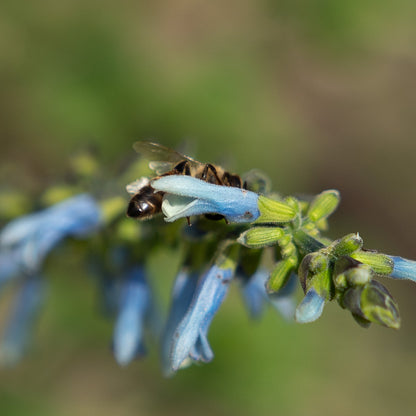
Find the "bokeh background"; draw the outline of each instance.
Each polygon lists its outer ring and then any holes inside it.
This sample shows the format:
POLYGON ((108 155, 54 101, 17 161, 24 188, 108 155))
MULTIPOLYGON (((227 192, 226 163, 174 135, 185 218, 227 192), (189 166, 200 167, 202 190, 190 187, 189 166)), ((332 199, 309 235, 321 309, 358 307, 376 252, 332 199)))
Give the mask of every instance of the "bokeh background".
MULTIPOLYGON (((340 189, 343 202, 331 222, 331 237, 359 231, 368 247, 416 259, 416 189, 415 185, 416 125, 416 3, 411 0, 352 0, 339 2, 329 0, 167 1, 156 2, 72 0, 2 1, 0 8, 0 160, 3 185, 19 187, 35 194, 64 175, 69 153, 89 143, 100 150, 103 164, 114 166, 133 153, 131 146, 135 140, 152 138, 172 148, 186 141, 200 160, 223 163, 237 173, 258 166, 272 177, 275 188, 284 194, 304 193, 312 194, 328 188, 340 189)), ((111 323, 99 315, 95 290, 85 270, 79 269, 76 256, 52 256, 47 265, 50 288, 31 353, 14 369, 0 369, 0 414, 5 415, 234 415, 412 415, 415 409, 414 376, 416 369, 416 286, 405 282, 386 283, 401 306, 402 326, 399 332, 374 326, 367 330, 358 327, 348 313, 328 304, 320 321, 305 326, 286 323, 270 309, 261 322, 250 322, 236 289, 231 293, 213 324, 210 337, 216 356, 211 364, 182 371, 172 379, 164 379, 159 372, 156 353, 123 369, 115 364, 110 351, 111 323)), ((154 269, 169 286, 173 273, 167 252, 154 259, 154 269)))

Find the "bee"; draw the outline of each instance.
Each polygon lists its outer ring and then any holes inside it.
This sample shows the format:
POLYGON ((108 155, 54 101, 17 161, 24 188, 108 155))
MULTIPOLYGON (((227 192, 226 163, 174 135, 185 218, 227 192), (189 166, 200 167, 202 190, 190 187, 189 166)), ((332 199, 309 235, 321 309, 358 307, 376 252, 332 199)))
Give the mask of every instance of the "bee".
MULTIPOLYGON (((142 220, 149 219, 161 212, 162 203, 165 192, 159 191, 157 192, 151 187, 150 182, 163 176, 174 175, 187 175, 207 182, 213 184, 241 188, 246 189, 246 185, 238 175, 229 173, 219 166, 208 163, 202 163, 176 151, 159 144, 147 141, 138 141, 133 146, 137 153, 149 160, 149 167, 155 172, 157 176, 151 179, 145 178, 140 179, 128 185, 126 189, 129 193, 133 195, 128 205, 127 212, 128 217, 136 218, 142 220)), ((218 220, 224 216, 217 214, 205 214, 208 219, 218 220)))

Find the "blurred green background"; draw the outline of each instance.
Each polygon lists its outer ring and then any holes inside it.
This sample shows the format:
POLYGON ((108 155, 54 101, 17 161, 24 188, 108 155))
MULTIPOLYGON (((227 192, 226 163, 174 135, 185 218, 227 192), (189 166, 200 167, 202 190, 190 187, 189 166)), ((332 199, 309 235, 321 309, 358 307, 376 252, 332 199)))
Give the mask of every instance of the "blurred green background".
MULTIPOLYGON (((69 153, 86 144, 96 145, 102 153, 103 163, 112 166, 122 163, 123 157, 134 154, 131 145, 136 140, 152 138, 172 148, 187 140, 202 161, 220 162, 239 173, 255 166, 271 175, 276 190, 284 194, 313 193, 332 187, 341 190, 342 204, 331 220, 331 237, 359 231, 368 247, 416 259, 415 115, 416 101, 416 2, 409 0, 369 0, 338 2, 328 0, 170 1, 153 2, 73 0, 24 2, 3 0, 0 7, 0 126, 2 183, 38 192, 64 175, 69 153)), ((320 321, 306 326, 287 324, 270 309, 261 323, 249 321, 236 289, 232 292, 211 327, 210 338, 216 357, 211 364, 182 371, 171 380, 161 377, 155 354, 122 370, 114 362, 109 349, 112 324, 99 315, 94 286, 84 270, 79 270, 76 255, 54 256, 48 261, 47 273, 52 287, 40 321, 33 350, 17 368, 0 370, 0 415, 231 415, 412 415, 416 404, 414 385, 416 366, 416 286, 405 282, 387 283, 401 308, 402 326, 399 332, 373 326, 368 331, 358 327, 348 313, 328 304, 320 321)), ((169 284, 173 273, 168 252, 153 260, 155 272, 169 284)))

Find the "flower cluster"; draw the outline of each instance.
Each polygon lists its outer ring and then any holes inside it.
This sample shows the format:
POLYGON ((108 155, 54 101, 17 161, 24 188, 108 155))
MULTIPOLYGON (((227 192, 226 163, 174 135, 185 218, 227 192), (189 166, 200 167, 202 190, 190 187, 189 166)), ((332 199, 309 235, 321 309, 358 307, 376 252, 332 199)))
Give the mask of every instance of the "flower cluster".
POLYGON ((268 179, 255 170, 242 177, 246 187, 217 185, 188 175, 171 174, 152 178, 147 166, 140 162, 132 167, 119 182, 136 177, 144 177, 128 186, 129 191, 138 184, 148 187, 144 197, 161 198, 160 213, 145 222, 128 219, 124 214, 127 201, 117 194, 121 184, 100 200, 85 193, 62 198, 40 211, 14 219, 5 226, 0 234, 0 289, 7 284, 16 284, 18 288, 11 314, 0 342, 0 359, 3 364, 12 364, 20 358, 27 346, 34 321, 45 294, 44 259, 65 239, 83 239, 88 270, 96 276, 105 311, 114 321, 112 348, 116 361, 123 366, 146 353, 149 339, 159 344, 162 369, 165 375, 172 375, 178 370, 196 362, 209 362, 215 356, 208 339, 210 327, 232 284, 237 284, 250 317, 258 319, 268 303, 285 318, 302 323, 313 322, 321 316, 326 302, 335 301, 344 309, 348 310, 359 324, 366 327, 374 322, 393 329, 401 326, 397 303, 379 280, 386 277, 416 281, 416 262, 366 249, 359 234, 355 233, 333 240, 323 235, 328 228, 327 218, 337 209, 340 197, 336 190, 327 190, 310 200, 289 197, 283 198, 271 191, 268 179), (182 259, 172 286, 168 314, 164 318, 148 266, 149 257, 162 245, 168 246, 182 259), (297 300, 297 286, 303 291, 303 299, 297 300))

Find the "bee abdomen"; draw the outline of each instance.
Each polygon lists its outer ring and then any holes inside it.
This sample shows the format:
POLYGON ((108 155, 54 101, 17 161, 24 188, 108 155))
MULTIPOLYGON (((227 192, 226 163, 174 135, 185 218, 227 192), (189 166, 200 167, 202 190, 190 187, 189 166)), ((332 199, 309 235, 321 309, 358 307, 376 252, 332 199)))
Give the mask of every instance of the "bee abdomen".
POLYGON ((164 192, 154 192, 153 188, 149 186, 145 186, 135 195, 131 199, 128 205, 127 211, 126 213, 128 217, 140 219, 150 219, 154 215, 160 212, 163 198, 164 192))

